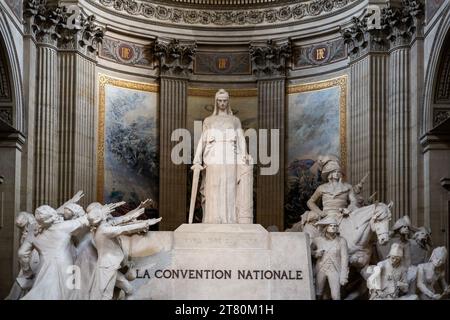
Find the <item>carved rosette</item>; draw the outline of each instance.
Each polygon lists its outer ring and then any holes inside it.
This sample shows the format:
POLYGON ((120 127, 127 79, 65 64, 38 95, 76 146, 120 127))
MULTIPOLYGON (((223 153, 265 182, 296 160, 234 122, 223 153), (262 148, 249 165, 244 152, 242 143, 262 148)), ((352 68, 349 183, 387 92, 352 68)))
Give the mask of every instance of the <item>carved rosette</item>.
POLYGON ((196 51, 196 44, 181 44, 178 39, 174 39, 169 42, 158 41, 155 43, 153 48, 154 56, 158 58, 159 62, 160 73, 162 76, 189 77, 193 71, 193 64, 196 51))
POLYGON ((81 13, 75 22, 72 18, 74 13, 68 12, 66 7, 64 7, 47 4, 47 0, 25 0, 24 7, 25 31, 36 39, 38 43, 53 45, 59 49, 70 50, 80 50, 89 55, 96 55, 104 35, 103 29, 96 25, 94 16, 85 16, 81 13))
POLYGON ((250 52, 252 63, 252 73, 258 78, 265 78, 282 77, 286 76, 287 64, 290 60, 292 53, 291 42, 280 44, 276 44, 273 40, 269 40, 265 46, 253 45, 250 46, 250 52))

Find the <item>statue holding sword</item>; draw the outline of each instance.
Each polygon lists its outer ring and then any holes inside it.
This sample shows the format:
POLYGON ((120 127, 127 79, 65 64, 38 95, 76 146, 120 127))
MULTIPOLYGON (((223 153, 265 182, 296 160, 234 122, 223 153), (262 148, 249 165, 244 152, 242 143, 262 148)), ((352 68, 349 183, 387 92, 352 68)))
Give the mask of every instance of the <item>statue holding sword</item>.
POLYGON ((229 93, 222 89, 215 94, 215 105, 213 114, 204 120, 202 134, 197 147, 192 168, 193 172, 193 181, 189 217, 189 223, 192 223, 193 215, 200 177, 200 172, 202 177, 200 186, 203 206, 203 223, 219 224, 228 223, 253 223, 253 171, 252 160, 246 150, 246 143, 240 120, 233 115, 229 103, 229 93))

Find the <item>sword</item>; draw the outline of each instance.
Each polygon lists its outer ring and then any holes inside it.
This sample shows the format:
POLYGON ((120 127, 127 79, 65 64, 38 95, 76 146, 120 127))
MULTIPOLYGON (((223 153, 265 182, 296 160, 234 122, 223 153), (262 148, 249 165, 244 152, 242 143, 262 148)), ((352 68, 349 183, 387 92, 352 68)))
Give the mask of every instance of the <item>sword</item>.
POLYGON ((188 223, 192 225, 193 220, 193 216, 194 212, 198 186, 200 172, 203 168, 200 164, 196 164, 191 167, 193 171, 193 178, 191 196, 190 206, 189 215, 189 219, 188 223))

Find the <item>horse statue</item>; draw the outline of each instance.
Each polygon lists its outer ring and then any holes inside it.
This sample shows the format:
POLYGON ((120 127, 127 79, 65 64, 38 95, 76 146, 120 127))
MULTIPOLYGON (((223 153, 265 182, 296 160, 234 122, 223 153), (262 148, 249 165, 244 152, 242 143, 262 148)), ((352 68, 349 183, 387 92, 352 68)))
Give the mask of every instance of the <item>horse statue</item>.
POLYGON ((348 244, 349 262, 350 265, 357 268, 363 268, 369 264, 372 253, 372 245, 371 241, 375 233, 379 244, 383 245, 389 241, 389 222, 391 218, 390 208, 392 207, 392 202, 387 205, 383 203, 377 203, 359 208, 340 218, 339 229, 341 236, 345 238, 348 244))

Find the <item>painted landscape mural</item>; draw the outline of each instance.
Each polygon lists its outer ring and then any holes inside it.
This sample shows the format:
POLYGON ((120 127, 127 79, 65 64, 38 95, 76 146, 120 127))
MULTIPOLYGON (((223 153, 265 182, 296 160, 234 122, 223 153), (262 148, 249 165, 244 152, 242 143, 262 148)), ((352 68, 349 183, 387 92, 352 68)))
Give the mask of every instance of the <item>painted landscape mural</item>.
POLYGON ((287 148, 286 171, 285 225, 287 229, 300 220, 303 213, 308 210, 306 203, 316 188, 322 183, 316 161, 319 155, 333 154, 340 157, 345 146, 345 137, 342 133, 345 120, 345 104, 342 108, 343 94, 342 87, 332 81, 318 86, 313 84, 294 87, 289 96, 286 150, 287 148))
POLYGON ((116 210, 125 212, 138 206, 140 202, 148 198, 158 201, 159 175, 158 130, 158 93, 131 89, 127 86, 104 85, 104 136, 103 141, 104 145, 103 166, 103 199, 104 203, 123 201, 127 202, 126 206, 116 210))

